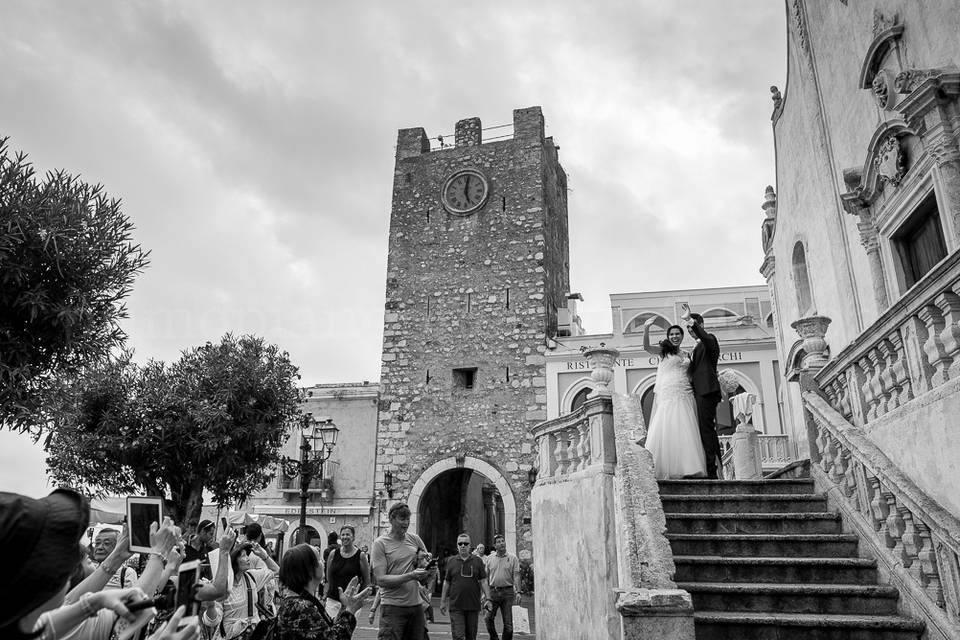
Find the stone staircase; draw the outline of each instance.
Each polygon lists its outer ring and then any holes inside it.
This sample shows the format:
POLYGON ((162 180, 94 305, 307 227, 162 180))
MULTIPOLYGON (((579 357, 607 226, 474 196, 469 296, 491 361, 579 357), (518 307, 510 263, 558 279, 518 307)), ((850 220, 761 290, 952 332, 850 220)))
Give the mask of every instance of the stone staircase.
POLYGON ((840 517, 828 511, 825 497, 815 494, 812 479, 778 479, 759 481, 668 480, 658 483, 667 520, 667 533, 674 555, 677 585, 692 594, 697 640, 917 640, 923 631, 923 623, 897 613, 898 592, 892 587, 879 585, 876 563, 857 556, 858 537, 842 533, 840 517))

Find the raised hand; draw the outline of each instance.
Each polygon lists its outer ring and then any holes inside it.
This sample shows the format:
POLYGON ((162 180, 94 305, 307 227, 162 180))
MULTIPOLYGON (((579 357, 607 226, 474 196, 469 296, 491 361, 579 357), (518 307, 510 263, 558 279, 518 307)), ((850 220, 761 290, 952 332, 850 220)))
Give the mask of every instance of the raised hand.
POLYGON ((148 638, 148 640, 194 640, 199 637, 199 629, 197 624, 193 623, 178 630, 179 624, 185 613, 185 607, 181 605, 175 612, 169 621, 148 638))
POLYGON ((232 550, 237 534, 235 530, 231 528, 227 528, 222 535, 219 542, 219 550, 228 552, 232 550))
POLYGON ((691 311, 688 303, 682 303, 680 306, 681 313, 680 317, 686 322, 689 322, 691 319, 691 311))
POLYGON ((656 324, 657 318, 656 316, 652 316, 646 320, 644 324, 644 327, 651 327, 656 324))
POLYGON ((109 555, 118 559, 121 563, 127 560, 133 555, 129 548, 130 539, 128 533, 127 526, 124 524, 117 538, 117 544, 109 555))
POLYGON ((162 526, 158 526, 156 522, 151 523, 150 528, 150 537, 151 553, 155 553, 164 558, 170 550, 179 542, 180 536, 180 529, 174 525, 171 518, 165 516, 162 526))
POLYGON ((340 588, 340 600, 344 608, 354 615, 362 607, 364 599, 369 596, 371 591, 369 587, 363 590, 358 592, 359 582, 358 578, 354 576, 348 584, 346 589, 340 588))

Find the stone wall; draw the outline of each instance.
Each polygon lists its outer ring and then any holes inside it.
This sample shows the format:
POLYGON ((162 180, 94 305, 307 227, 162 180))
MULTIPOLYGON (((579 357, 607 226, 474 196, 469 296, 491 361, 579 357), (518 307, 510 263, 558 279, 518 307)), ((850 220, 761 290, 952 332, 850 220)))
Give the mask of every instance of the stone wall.
POLYGON ((604 640, 620 637, 620 617, 615 608, 617 573, 616 534, 614 524, 613 477, 595 468, 566 476, 563 480, 539 482, 533 494, 534 534, 537 544, 534 550, 534 566, 546 568, 536 572, 537 635, 542 638, 595 638, 604 640))
POLYGON ((569 288, 567 234, 566 179, 551 138, 543 138, 543 117, 538 107, 514 111, 514 139, 483 144, 478 119, 462 120, 457 126, 457 146, 431 151, 424 129, 406 129, 399 131, 389 240, 377 452, 377 488, 381 488, 385 470, 393 474, 396 498, 405 497, 424 470, 440 460, 471 455, 488 463, 508 481, 517 504, 516 527, 520 548, 530 548, 527 473, 534 457, 529 427, 546 418, 545 337, 555 334, 556 312, 569 288), (442 206, 439 195, 446 179, 455 171, 470 168, 483 172, 490 186, 485 206, 466 216, 451 215, 442 206), (475 369, 473 389, 459 388, 453 369, 475 369))

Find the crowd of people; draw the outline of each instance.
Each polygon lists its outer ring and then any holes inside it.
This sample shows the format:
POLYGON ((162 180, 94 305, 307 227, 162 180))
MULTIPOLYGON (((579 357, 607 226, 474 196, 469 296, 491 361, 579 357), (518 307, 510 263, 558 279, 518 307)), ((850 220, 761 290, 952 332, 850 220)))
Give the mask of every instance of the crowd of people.
POLYGON ((474 549, 466 532, 457 538, 457 554, 437 561, 417 535, 409 532, 410 511, 405 503, 394 504, 389 511, 390 531, 376 539, 369 551, 356 545, 356 531, 349 524, 330 536, 325 550, 304 542, 287 550, 278 561, 270 554, 260 525, 248 524, 242 534, 226 526, 218 539, 215 522, 201 519, 192 535, 185 535, 169 517, 150 526, 148 553, 133 554, 126 530, 106 527, 91 535, 88 500, 72 490, 60 488, 41 500, 0 491, 0 543, 12 552, 13 571, 0 587, 0 638, 52 640, 255 640, 349 640, 357 625, 357 616, 365 602, 371 602, 369 624, 380 614, 378 638, 389 640, 425 640, 434 617, 431 602, 438 580, 442 583, 440 610, 449 616, 454 639, 475 640, 481 611, 491 640, 499 640, 495 617, 500 616, 503 640, 513 640, 512 605, 521 603, 518 559, 507 552, 503 535, 494 538, 494 552, 485 556, 482 543, 474 549), (177 593, 181 570, 189 567, 199 574, 185 592, 177 593), (85 534, 90 536, 89 547, 82 544, 85 534))

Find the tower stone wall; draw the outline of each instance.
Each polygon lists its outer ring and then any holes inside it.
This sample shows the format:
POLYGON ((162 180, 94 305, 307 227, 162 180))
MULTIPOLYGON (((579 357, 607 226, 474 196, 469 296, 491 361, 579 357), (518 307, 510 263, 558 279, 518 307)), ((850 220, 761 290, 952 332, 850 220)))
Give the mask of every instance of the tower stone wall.
POLYGON ((552 138, 544 138, 544 120, 539 106, 514 111, 514 138, 484 143, 478 118, 458 122, 455 146, 432 150, 423 128, 399 130, 389 240, 377 448, 377 489, 383 488, 384 473, 390 471, 395 499, 406 498, 425 470, 443 459, 479 459, 491 465, 509 484, 516 505, 515 522, 504 523, 522 549, 530 547, 528 472, 534 460, 533 443, 528 428, 546 418, 545 340, 556 333, 557 309, 566 303, 569 279, 566 179, 552 138), (464 169, 478 171, 488 182, 484 205, 466 215, 449 212, 440 195, 450 177, 464 169))

